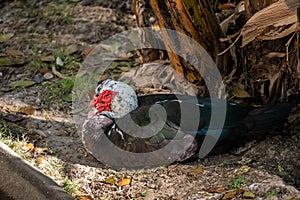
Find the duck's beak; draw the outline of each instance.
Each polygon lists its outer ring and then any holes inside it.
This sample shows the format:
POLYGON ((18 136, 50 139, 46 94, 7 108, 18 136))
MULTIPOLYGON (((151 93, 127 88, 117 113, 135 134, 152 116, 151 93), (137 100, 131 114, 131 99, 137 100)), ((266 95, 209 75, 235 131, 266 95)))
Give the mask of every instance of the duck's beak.
POLYGON ((100 112, 96 109, 98 108, 93 107, 92 108, 89 112, 87 116, 88 119, 90 119, 99 113, 100 112))

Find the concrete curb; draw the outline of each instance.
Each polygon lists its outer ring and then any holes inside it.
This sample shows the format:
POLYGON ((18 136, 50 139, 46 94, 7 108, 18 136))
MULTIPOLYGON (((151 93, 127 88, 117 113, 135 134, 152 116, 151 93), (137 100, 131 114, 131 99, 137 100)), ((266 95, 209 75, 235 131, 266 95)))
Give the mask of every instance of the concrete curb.
POLYGON ((68 200, 74 199, 68 194, 58 185, 51 179, 43 174, 29 163, 24 160, 7 146, 0 141, 0 200, 7 200, 11 199, 18 200, 32 199, 45 200, 68 200))

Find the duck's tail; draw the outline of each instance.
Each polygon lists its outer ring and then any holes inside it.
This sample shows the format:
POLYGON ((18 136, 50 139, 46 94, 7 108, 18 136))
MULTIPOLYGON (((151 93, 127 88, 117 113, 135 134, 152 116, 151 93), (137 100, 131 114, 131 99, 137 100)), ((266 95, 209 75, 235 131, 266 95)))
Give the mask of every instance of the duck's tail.
POLYGON ((222 134, 228 137, 220 137, 218 143, 210 153, 211 154, 217 154, 227 152, 235 147, 243 145, 247 139, 254 139, 259 140, 264 139, 266 135, 271 134, 282 134, 284 126, 290 113, 294 106, 293 104, 285 103, 280 103, 276 104, 266 105, 254 109, 248 113, 242 122, 236 127, 232 129, 223 129, 222 134))
POLYGON ((241 136, 249 136, 257 134, 264 132, 280 131, 282 130, 287 119, 290 113, 294 106, 293 104, 287 103, 277 103, 279 104, 275 104, 265 105, 250 111, 241 123, 241 125, 237 128, 245 129, 241 131, 241 136))

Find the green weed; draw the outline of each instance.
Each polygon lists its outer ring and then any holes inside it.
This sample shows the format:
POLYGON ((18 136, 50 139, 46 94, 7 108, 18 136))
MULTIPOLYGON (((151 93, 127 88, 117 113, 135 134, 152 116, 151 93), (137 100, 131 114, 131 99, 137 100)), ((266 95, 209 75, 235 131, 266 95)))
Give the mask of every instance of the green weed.
POLYGON ((239 177, 228 181, 228 187, 231 189, 239 189, 243 183, 247 182, 246 181, 243 177, 239 177))

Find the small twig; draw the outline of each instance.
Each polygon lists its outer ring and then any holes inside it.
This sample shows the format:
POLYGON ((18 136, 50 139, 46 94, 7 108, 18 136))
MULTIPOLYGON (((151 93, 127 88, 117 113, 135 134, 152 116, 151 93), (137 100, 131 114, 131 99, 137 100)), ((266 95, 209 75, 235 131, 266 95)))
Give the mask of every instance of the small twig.
POLYGON ((219 38, 220 42, 224 42, 228 41, 232 39, 240 34, 242 29, 240 29, 240 30, 236 32, 233 34, 227 36, 223 38, 219 38))
POLYGON ((230 46, 222 52, 217 55, 220 56, 227 52, 230 48, 232 48, 239 39, 241 37, 241 33, 230 46))
POLYGON ((288 48, 289 50, 289 46, 293 38, 296 34, 295 32, 287 42, 285 45, 286 47, 286 62, 290 61, 289 60, 288 57, 289 53, 288 48))
POLYGON ((55 66, 52 66, 52 73, 58 77, 62 79, 67 77, 64 76, 66 75, 61 74, 60 72, 56 70, 55 66))

